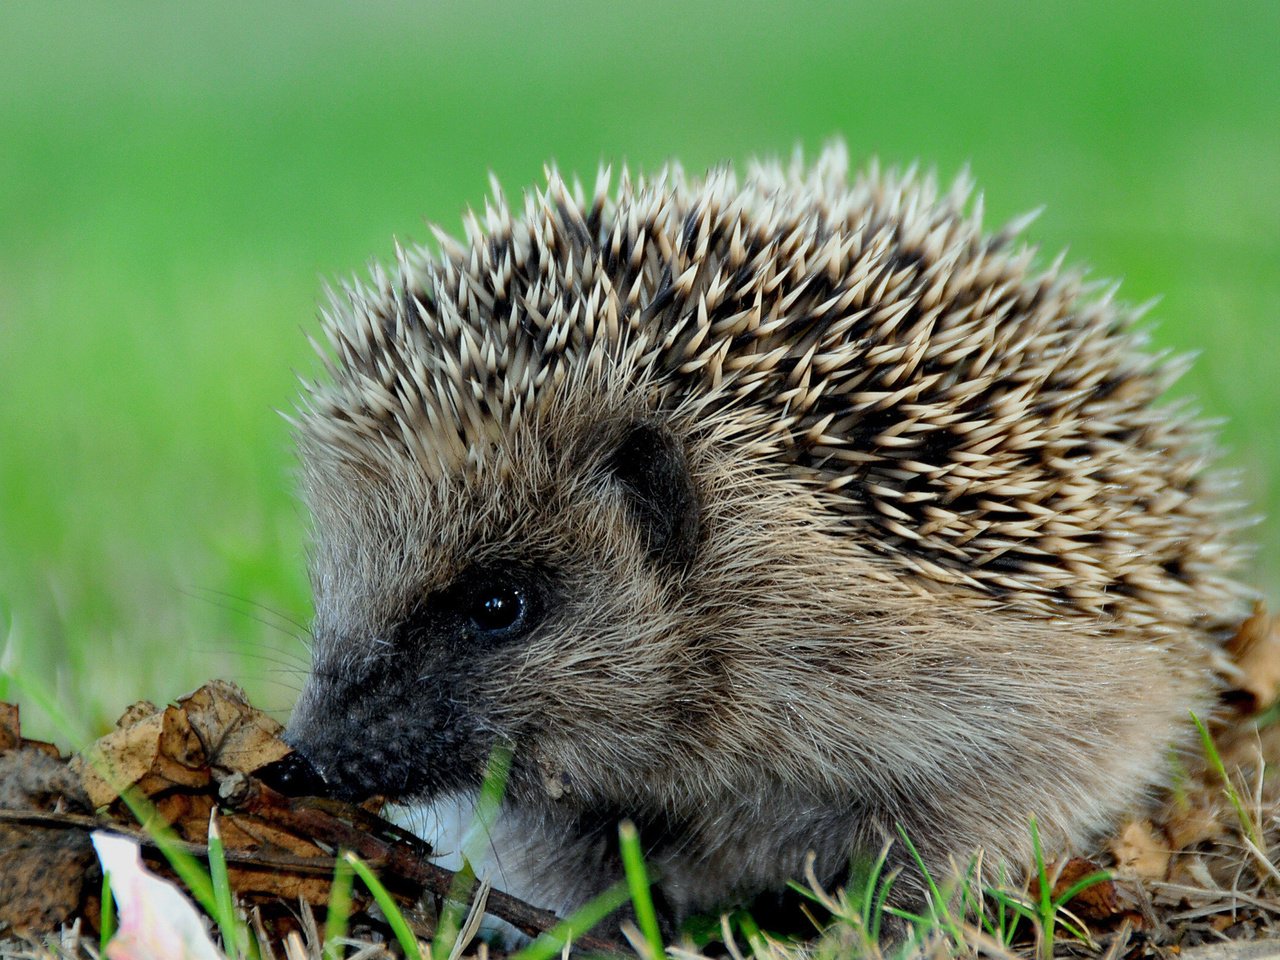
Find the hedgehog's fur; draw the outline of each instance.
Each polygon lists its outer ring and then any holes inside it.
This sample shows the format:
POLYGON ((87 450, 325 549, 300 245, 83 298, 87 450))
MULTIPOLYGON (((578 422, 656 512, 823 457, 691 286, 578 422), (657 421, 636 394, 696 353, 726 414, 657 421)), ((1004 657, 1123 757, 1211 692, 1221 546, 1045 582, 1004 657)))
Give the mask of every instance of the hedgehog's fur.
POLYGON ((336 788, 428 799, 474 788, 494 744, 515 748, 496 860, 506 883, 550 907, 568 909, 617 878, 614 825, 625 815, 639 824, 670 920, 781 888, 814 850, 820 879, 836 880, 902 825, 935 871, 981 847, 989 864, 1026 865, 1032 815, 1052 847, 1083 842, 1163 778, 1169 747, 1184 738, 1188 710, 1210 706, 1219 628, 1242 610, 1244 592, 1229 579, 1235 556, 1204 425, 1180 407, 1154 403, 1182 366, 1148 353, 1133 311, 1058 263, 1039 269, 1016 224, 988 235, 966 180, 940 195, 932 178, 872 170, 848 185, 844 149, 829 148, 815 166, 754 165, 740 185, 728 167, 697 180, 670 166, 653 180, 601 175, 591 197, 555 175, 513 215, 498 190, 482 216, 467 216, 465 246, 439 233, 441 252, 400 251, 398 273, 344 290, 326 314, 328 381, 308 387, 296 424, 314 526, 315 668, 290 728, 297 745, 336 788), (541 597, 540 619, 499 643, 455 612, 495 569, 541 597))

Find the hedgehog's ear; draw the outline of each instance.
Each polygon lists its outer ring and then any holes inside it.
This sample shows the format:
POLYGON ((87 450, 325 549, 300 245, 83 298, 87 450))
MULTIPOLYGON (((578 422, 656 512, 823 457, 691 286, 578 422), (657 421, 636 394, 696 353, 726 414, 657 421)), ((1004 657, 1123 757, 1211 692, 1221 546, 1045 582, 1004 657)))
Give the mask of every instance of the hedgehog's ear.
POLYGON ((700 508, 684 450, 677 438, 662 426, 648 421, 635 421, 624 426, 606 462, 608 471, 621 485, 627 495, 630 513, 645 537, 651 557, 664 564, 682 566, 690 561, 696 552, 700 528, 700 508))

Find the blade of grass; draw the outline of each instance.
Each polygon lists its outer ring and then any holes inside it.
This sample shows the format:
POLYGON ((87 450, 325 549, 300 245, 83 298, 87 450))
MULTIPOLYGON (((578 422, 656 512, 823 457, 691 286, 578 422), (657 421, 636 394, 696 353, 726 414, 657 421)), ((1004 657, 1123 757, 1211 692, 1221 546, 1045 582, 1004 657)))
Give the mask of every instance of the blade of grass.
POLYGON ((916 847, 901 824, 897 824, 897 830, 914 862, 921 873, 931 894, 932 905, 931 910, 934 925, 943 926, 955 942, 963 943, 963 930, 951 915, 940 890, 932 877, 916 847))
POLYGON ((1226 770, 1224 764, 1208 729, 1196 714, 1192 711, 1191 718, 1199 733, 1207 757, 1212 767, 1222 781, 1224 791, 1233 807, 1239 821, 1242 832, 1250 841, 1260 848, 1263 844, 1257 828, 1245 807, 1226 770))
POLYGON ((746 938, 754 954, 758 956, 768 956, 768 942, 759 926, 749 912, 741 911, 736 918, 738 927, 746 938))
POLYGON ((499 744, 494 747, 489 756, 483 781, 478 795, 472 823, 466 841, 466 858, 474 862, 479 862, 490 843, 490 838, 503 802, 512 761, 512 752, 509 747, 499 744))
POLYGON ((491 844, 491 835, 500 811, 511 766, 512 752, 509 747, 498 743, 491 751, 471 823, 463 843, 463 863, 455 875, 439 917, 431 948, 432 960, 449 960, 461 930, 476 877, 473 863, 481 861, 491 844))
POLYGON ((179 846, 181 841, 169 826, 142 795, 132 788, 127 788, 119 793, 122 800, 178 876, 183 885, 204 911, 211 917, 218 917, 218 906, 212 879, 195 857, 179 846))
POLYGON ((353 877, 353 869, 346 857, 340 854, 335 862, 334 877, 331 886, 326 912, 323 946, 323 960, 340 960, 343 948, 339 941, 346 936, 351 906, 351 896, 353 877))
POLYGON ((455 874, 439 916, 430 951, 432 960, 446 960, 450 956, 462 928, 464 915, 476 880, 476 875, 470 859, 464 857, 462 864, 455 874))
POLYGON ((208 852, 211 883, 217 912, 213 915, 218 925, 223 942, 224 951, 231 956, 242 956, 248 940, 247 931, 238 921, 231 889, 224 848, 217 823, 217 809, 210 811, 208 834, 208 852))
POLYGON ((626 882, 619 882, 595 897, 553 928, 511 956, 508 960, 549 960, 560 955, 566 945, 575 938, 589 932, 630 898, 629 888, 626 882))
POLYGON ((1036 912, 1040 937, 1040 954, 1044 960, 1051 960, 1054 955, 1057 929, 1061 928, 1069 935, 1088 944, 1092 942, 1087 929, 1064 905, 1083 890, 1111 877, 1106 871, 1098 871, 1079 879, 1054 899, 1036 820, 1032 817, 1030 823, 1033 851, 1039 884, 1039 894, 1036 912))
POLYGON ((626 879, 638 925, 653 958, 662 958, 665 952, 650 889, 650 884, 636 827, 631 821, 623 821, 619 826, 620 849, 626 879))
POLYGON ((874 895, 868 897, 869 913, 864 910, 863 920, 871 942, 878 944, 881 936, 882 922, 887 898, 898 876, 897 871, 890 871, 886 874, 885 870, 892 841, 885 843, 873 867, 872 873, 868 878, 867 892, 874 895))
POLYGON ((463 954, 471 942, 479 932, 483 923, 489 895, 492 890, 492 883, 486 878, 480 882, 471 903, 468 914, 461 926, 447 960, 461 960, 463 954))
POLYGON ((1033 815, 1030 819, 1030 829, 1033 847, 1033 855, 1039 883, 1037 910, 1039 941, 1039 954, 1043 960, 1053 960, 1055 932, 1055 910, 1052 903, 1052 894, 1036 819, 1033 815))
POLYGON ((1095 885, 1112 879, 1112 874, 1106 870, 1098 870, 1079 879, 1073 883, 1061 894, 1053 900, 1054 909, 1060 909, 1086 889, 1095 885))
POLYGON ((110 884, 110 872, 104 870, 102 884, 100 920, 100 937, 99 956, 106 956, 106 946, 114 934, 116 927, 116 914, 114 902, 114 896, 110 884))
POLYGON ((353 853, 349 851, 343 856, 350 864, 353 870, 369 890, 384 916, 403 952, 408 960, 424 960, 419 943, 417 939, 393 898, 371 869, 353 853))
POLYGON ((998 868, 995 888, 980 886, 980 877, 975 879, 975 883, 979 883, 978 916, 981 924, 1003 947, 1007 947, 1018 921, 1018 913, 1008 905, 1008 897, 1002 892, 1008 883, 1007 871, 1003 865, 998 868), (986 907, 987 900, 994 902, 994 909, 989 911, 986 907))

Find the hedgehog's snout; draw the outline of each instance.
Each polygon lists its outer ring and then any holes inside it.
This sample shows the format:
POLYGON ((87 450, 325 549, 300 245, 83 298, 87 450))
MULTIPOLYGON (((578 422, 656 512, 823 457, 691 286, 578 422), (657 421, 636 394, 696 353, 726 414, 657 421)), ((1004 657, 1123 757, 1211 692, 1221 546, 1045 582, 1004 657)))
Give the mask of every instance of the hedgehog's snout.
POLYGON ((301 789, 320 795, 355 801, 378 795, 391 799, 423 799, 467 782, 475 776, 475 723, 469 711, 463 709, 446 676, 422 663, 397 662, 395 658, 368 664, 348 678, 322 657, 309 679, 288 726, 284 739, 294 747, 297 759, 284 769, 272 771, 293 793, 301 789))
MULTIPOLYGON (((373 796, 408 797, 421 791, 423 776, 407 730, 417 730, 417 724, 406 724, 396 719, 400 714, 389 710, 381 721, 360 710, 358 716, 336 716, 290 728, 286 738, 295 748, 288 765, 270 772, 282 782, 281 791, 297 795, 298 791, 356 802, 373 796)), ((430 762, 429 751, 423 749, 423 760, 430 762)), ((431 743, 429 735, 420 742, 425 746, 431 743)))
POLYGON ((284 738, 295 749, 292 754, 265 769, 259 776, 270 786, 287 795, 312 795, 359 801, 380 792, 370 771, 371 752, 361 748, 368 742, 355 734, 351 727, 362 723, 351 724, 352 712, 331 698, 327 704, 320 701, 332 697, 332 691, 323 697, 313 681, 294 714, 284 738))

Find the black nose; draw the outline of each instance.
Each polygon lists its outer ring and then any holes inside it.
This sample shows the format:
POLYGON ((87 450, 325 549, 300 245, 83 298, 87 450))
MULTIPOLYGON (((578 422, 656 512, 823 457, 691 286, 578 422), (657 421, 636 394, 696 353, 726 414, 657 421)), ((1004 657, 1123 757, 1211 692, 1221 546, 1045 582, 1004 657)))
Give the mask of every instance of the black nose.
POLYGON ((301 753, 296 750, 281 759, 268 764, 254 771, 253 775, 269 787, 284 795, 292 797, 312 796, 329 797, 335 794, 334 788, 328 784, 318 769, 301 753))

